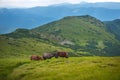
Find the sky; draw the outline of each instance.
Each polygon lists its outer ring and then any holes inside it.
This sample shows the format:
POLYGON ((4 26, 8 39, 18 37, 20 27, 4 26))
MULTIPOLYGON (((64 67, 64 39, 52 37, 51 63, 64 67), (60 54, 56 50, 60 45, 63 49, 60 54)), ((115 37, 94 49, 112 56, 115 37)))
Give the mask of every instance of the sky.
POLYGON ((39 6, 47 6, 57 4, 66 3, 77 4, 81 2, 89 2, 93 3, 98 2, 120 2, 120 0, 0 0, 0 8, 25 8, 39 6))

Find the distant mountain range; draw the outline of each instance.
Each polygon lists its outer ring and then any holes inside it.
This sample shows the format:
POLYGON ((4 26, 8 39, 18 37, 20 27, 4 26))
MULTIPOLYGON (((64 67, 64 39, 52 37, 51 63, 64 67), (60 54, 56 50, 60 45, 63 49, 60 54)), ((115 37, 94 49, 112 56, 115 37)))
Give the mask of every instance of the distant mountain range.
POLYGON ((31 29, 17 29, 13 32, 8 34, 0 35, 0 44, 3 46, 0 46, 0 51, 1 55, 5 56, 8 55, 21 55, 36 54, 40 54, 44 52, 59 51, 65 51, 69 52, 71 56, 89 56, 93 55, 102 56, 116 56, 120 55, 120 43, 119 34, 120 34, 118 30, 120 29, 120 24, 119 26, 120 20, 118 19, 117 19, 113 21, 103 22, 91 16, 87 15, 82 15, 84 16, 68 16, 56 21, 31 29), (115 29, 111 29, 114 27, 115 27, 115 29))
POLYGON ((4 33, 8 33, 13 31, 18 28, 25 28, 30 29, 38 26, 41 25, 57 20, 62 18, 66 16, 73 16, 86 15, 90 15, 97 18, 98 19, 102 20, 103 21, 110 21, 116 19, 120 19, 120 3, 114 3, 110 2, 112 3, 89 3, 73 4, 61 4, 49 6, 43 7, 24 8, 21 9, 17 8, 9 9, 5 8, 1 8, 0 11, 0 34, 4 33))

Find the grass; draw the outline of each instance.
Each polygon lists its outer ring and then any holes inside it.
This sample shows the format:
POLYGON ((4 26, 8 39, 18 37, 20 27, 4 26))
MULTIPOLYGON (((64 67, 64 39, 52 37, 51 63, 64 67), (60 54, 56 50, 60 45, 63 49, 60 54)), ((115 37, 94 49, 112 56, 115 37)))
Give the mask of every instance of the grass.
POLYGON ((0 56, 1 54, 0 58, 3 58, 7 56, 7 57, 16 56, 14 57, 18 56, 16 57, 22 56, 26 56, 26 55, 28 56, 32 54, 36 54, 41 55, 46 52, 52 52, 56 50, 60 51, 58 50, 72 52, 73 50, 69 48, 59 47, 61 46, 56 46, 50 43, 46 43, 40 40, 41 39, 29 38, 22 38, 18 39, 6 37, 4 36, 0 36, 0 46, 1 44, 0 49, 0 56))
POLYGON ((72 79, 77 80, 120 80, 120 57, 71 57, 67 59, 65 58, 59 58, 57 59, 53 58, 48 60, 38 61, 30 61, 29 58, 16 58, 0 59, 0 80, 74 80, 72 79))

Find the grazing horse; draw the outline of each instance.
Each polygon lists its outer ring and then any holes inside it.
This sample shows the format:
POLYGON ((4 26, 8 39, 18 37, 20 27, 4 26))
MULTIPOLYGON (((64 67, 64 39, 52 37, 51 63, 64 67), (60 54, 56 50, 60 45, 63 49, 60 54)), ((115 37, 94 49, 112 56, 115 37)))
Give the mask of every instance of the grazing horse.
POLYGON ((68 58, 68 53, 66 52, 56 52, 58 53, 54 54, 55 58, 62 57, 68 58))
POLYGON ((50 59, 55 56, 51 53, 44 53, 43 56, 42 56, 44 60, 49 59, 50 59))
POLYGON ((32 60, 42 60, 42 57, 41 57, 37 55, 33 55, 29 58, 32 60))

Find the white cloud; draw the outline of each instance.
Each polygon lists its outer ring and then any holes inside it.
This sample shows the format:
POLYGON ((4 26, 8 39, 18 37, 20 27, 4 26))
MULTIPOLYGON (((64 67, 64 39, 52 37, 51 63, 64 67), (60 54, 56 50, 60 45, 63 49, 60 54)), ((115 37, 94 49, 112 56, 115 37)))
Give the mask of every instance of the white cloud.
POLYGON ((55 4, 66 3, 70 3, 74 4, 82 2, 120 2, 119 0, 0 0, 0 7, 5 7, 9 8, 16 7, 28 7, 41 6, 46 6, 55 4))
POLYGON ((87 2, 94 2, 92 3, 97 2, 120 2, 119 0, 87 0, 87 2))

